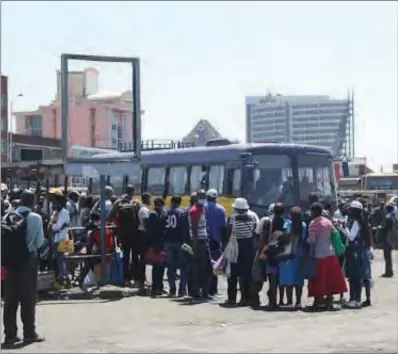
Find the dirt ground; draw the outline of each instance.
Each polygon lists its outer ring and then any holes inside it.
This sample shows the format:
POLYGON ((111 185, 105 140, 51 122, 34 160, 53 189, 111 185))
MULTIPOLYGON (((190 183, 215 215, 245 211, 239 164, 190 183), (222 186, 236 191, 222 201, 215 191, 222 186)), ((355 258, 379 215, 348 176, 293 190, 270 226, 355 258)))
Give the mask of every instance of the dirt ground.
MULTIPOLYGON (((225 309, 217 303, 190 305, 164 298, 154 299, 137 296, 116 301, 94 300, 87 301, 79 300, 43 301, 38 304, 37 311, 38 332, 47 338, 45 342, 2 352, 40 353, 73 352, 89 353, 156 352, 210 352, 214 353, 229 352, 233 353, 266 352, 354 352, 398 352, 398 288, 397 277, 390 279, 383 279, 378 276, 383 273, 382 255, 378 252, 372 266, 375 283, 373 294, 373 306, 360 310, 344 310, 336 312, 315 313, 301 312, 278 312, 254 311, 248 308, 225 309)), ((226 285, 224 280, 221 285, 221 292, 225 294, 226 285)), ((394 258, 397 265, 398 254, 394 253, 394 258)))

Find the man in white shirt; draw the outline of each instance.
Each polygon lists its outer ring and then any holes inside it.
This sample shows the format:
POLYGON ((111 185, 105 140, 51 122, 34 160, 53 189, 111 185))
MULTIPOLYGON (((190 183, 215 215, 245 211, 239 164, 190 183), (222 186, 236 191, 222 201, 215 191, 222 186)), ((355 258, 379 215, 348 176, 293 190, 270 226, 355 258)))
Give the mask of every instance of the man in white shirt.
POLYGON ((51 219, 51 229, 53 232, 53 240, 55 252, 55 257, 57 264, 58 268, 57 287, 61 288, 67 280, 67 268, 66 261, 64 252, 58 252, 58 246, 60 242, 69 239, 70 215, 66 208, 66 198, 62 195, 56 195, 53 204, 54 213, 51 219))
POLYGON ((142 203, 140 208, 138 212, 139 223, 138 230, 138 243, 136 252, 138 252, 138 257, 133 257, 132 262, 133 271, 136 275, 135 279, 138 283, 140 291, 142 292, 145 290, 146 272, 146 261, 145 259, 148 249, 147 224, 150 215, 151 195, 148 193, 143 193, 141 197, 142 203))

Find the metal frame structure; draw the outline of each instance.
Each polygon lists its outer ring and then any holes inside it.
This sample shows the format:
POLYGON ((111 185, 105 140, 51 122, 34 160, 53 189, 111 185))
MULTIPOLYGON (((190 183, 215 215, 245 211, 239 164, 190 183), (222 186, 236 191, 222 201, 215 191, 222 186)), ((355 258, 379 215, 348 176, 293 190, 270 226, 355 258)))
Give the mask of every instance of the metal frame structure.
POLYGON ((69 112, 68 97, 68 64, 70 60, 102 62, 125 63, 130 63, 132 66, 132 85, 133 97, 132 102, 133 116, 132 133, 134 150, 138 156, 140 156, 141 150, 141 117, 140 82, 140 59, 136 57, 128 57, 106 56, 96 55, 74 54, 67 53, 61 55, 61 101, 62 123, 62 158, 68 158, 69 126, 68 116, 69 112))
POLYGON ((100 177, 100 200, 101 222, 101 282, 104 286, 106 282, 105 277, 106 271, 105 267, 106 257, 105 251, 106 225, 105 200, 106 175, 120 175, 131 174, 135 170, 139 171, 141 154, 141 113, 140 90, 140 62, 139 58, 133 57, 123 57, 77 54, 65 53, 61 55, 61 95, 62 129, 62 140, 61 144, 64 163, 64 169, 65 173, 71 175, 75 174, 93 177, 100 177), (69 104, 68 100, 69 96, 68 85, 68 64, 70 60, 122 63, 130 63, 132 66, 132 82, 133 98, 132 102, 133 116, 132 132, 134 153, 120 156, 119 158, 113 158, 103 157, 97 158, 93 157, 77 159, 68 158, 69 146, 69 104))

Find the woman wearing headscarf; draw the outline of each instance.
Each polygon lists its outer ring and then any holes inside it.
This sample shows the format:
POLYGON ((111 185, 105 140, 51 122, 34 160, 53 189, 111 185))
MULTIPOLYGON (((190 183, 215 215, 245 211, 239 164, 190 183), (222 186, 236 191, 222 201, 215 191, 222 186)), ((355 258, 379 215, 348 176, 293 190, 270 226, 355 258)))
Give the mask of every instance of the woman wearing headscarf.
POLYGON ((333 309, 333 295, 347 292, 346 285, 340 266, 338 258, 335 253, 331 238, 331 235, 334 228, 332 221, 326 217, 322 215, 323 207, 321 203, 315 203, 310 206, 312 221, 310 222, 307 242, 314 246, 314 255, 316 259, 316 277, 309 280, 308 289, 308 297, 314 297, 314 308, 317 309, 323 308, 328 309, 333 309))
POLYGON ((232 305, 236 303, 238 280, 241 294, 240 305, 245 306, 250 305, 252 286, 252 278, 251 273, 254 257, 254 234, 257 224, 256 219, 251 212, 249 214, 249 206, 247 200, 243 198, 236 198, 233 204, 234 212, 230 219, 229 232, 230 237, 234 234, 237 240, 239 249, 237 264, 231 264, 231 275, 228 279, 228 298, 227 303, 232 305))
POLYGON ((286 306, 293 306, 293 288, 295 291, 296 299, 295 308, 300 309, 302 305, 301 304, 302 293, 304 282, 304 276, 300 265, 302 256, 304 251, 304 242, 307 230, 305 222, 303 220, 301 209, 298 207, 293 207, 290 211, 290 220, 287 220, 284 225, 284 229, 288 232, 290 240, 297 237, 297 247, 293 258, 284 261, 279 264, 279 286, 282 286, 286 288, 287 302, 286 306))

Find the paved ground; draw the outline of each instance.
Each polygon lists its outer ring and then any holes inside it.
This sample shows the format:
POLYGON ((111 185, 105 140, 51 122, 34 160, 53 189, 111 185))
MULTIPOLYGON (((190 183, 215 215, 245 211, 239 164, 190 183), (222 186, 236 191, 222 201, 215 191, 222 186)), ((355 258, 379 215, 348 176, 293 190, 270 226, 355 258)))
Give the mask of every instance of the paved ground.
MULTIPOLYGON (((187 306, 168 299, 155 299, 136 297, 110 302, 101 300, 42 302, 38 305, 38 330, 47 337, 47 342, 12 350, 12 352, 39 352, 43 353, 68 352, 98 353, 123 352, 213 352, 217 353, 226 352, 244 353, 257 352, 398 352, 398 287, 397 278, 389 279, 382 279, 378 277, 383 272, 381 256, 379 252, 373 265, 375 281, 372 307, 361 310, 344 310, 337 312, 319 313, 254 311, 248 308, 226 309, 216 304, 202 304, 187 306)), ((395 264, 397 264, 398 254, 394 254, 395 264)))

